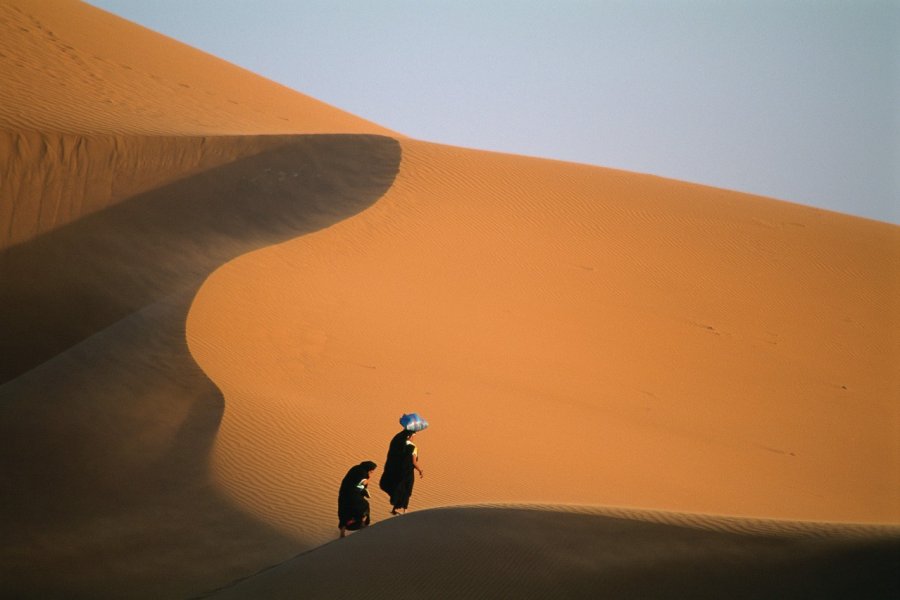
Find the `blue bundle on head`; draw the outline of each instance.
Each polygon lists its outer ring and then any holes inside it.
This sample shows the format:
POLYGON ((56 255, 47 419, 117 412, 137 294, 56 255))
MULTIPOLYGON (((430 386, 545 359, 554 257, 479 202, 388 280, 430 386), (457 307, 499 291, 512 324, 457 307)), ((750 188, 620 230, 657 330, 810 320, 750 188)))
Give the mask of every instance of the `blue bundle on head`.
POLYGON ((428 426, 428 422, 417 413, 411 413, 409 414, 404 414, 400 419, 400 423, 403 428, 409 431, 417 432, 426 429, 428 426))

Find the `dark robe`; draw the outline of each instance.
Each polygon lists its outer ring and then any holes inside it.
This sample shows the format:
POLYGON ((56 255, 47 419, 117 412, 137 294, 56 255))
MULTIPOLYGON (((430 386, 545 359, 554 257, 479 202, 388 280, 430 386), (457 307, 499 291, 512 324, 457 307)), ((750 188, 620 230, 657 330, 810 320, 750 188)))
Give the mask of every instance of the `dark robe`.
POLYGON ((388 494, 393 507, 404 509, 408 508, 408 504, 412 493, 415 479, 414 474, 413 452, 416 446, 407 443, 410 432, 402 431, 391 440, 385 465, 379 484, 380 488, 388 494))
POLYGON ((362 463, 351 468, 343 479, 339 490, 338 507, 339 525, 349 530, 356 530, 369 525, 370 521, 367 485, 365 482, 369 475, 370 468, 374 468, 373 463, 362 463))

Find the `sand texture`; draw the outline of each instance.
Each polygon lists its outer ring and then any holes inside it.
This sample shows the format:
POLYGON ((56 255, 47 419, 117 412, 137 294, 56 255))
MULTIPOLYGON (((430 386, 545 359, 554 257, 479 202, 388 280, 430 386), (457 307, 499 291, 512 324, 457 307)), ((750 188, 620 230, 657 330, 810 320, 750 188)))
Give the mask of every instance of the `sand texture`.
POLYGON ((204 596, 218 600, 246 598, 350 598, 376 596, 415 599, 426 595, 431 598, 774 598, 888 598, 900 591, 895 567, 900 557, 900 546, 895 539, 857 539, 835 530, 827 535, 809 536, 787 527, 770 526, 767 533, 742 528, 740 534, 722 526, 696 526, 621 518, 563 510, 491 507, 433 509, 389 521, 347 541, 334 542, 204 596))
POLYGON ((0 4, 0 452, 0 597, 19 598, 466 598, 897 597, 900 536, 900 227, 741 193, 605 168, 446 146, 404 137, 85 4, 61 0, 14 0, 0 4), (417 479, 409 514, 395 518, 377 480, 401 413, 421 412, 432 425, 416 437, 425 477, 417 479), (337 541, 336 490, 347 468, 366 459, 380 464, 370 488, 374 526, 337 541))
POLYGON ((88 5, 68 0, 25 0, 0 3, 0 75, 0 197, 0 248, 26 240, 121 200, 203 169, 216 166, 267 147, 266 141, 250 138, 223 140, 228 134, 253 135, 337 133, 390 133, 385 129, 88 5))

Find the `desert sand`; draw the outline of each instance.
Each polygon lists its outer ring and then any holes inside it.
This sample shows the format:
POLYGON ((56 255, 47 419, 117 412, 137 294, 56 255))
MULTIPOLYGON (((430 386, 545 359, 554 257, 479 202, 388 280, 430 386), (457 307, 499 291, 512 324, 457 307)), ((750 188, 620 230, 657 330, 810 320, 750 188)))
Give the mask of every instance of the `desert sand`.
POLYGON ((82 3, 59 0, 14 0, 0 5, 0 369, 1 596, 13 598, 512 597, 895 597, 900 536, 900 227, 758 196, 606 168, 447 146, 403 136, 82 3), (337 541, 336 489, 348 467, 368 459, 382 465, 401 413, 422 412, 432 426, 417 436, 425 476, 417 481, 409 515, 390 517, 387 497, 371 482, 373 526, 337 541))

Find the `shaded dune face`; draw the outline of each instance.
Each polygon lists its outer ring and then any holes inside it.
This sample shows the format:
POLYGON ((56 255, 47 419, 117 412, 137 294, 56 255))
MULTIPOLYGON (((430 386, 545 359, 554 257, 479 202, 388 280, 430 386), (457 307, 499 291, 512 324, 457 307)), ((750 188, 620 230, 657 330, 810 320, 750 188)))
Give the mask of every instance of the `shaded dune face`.
POLYGON ((196 289, 214 268, 242 253, 327 226, 370 205, 390 186, 399 162, 399 147, 386 129, 79 1, 12 0, 0 4, 0 438, 4 441, 0 461, 0 577, 3 597, 187 597, 288 556, 295 543, 233 507, 209 480, 208 458, 223 410, 221 394, 194 362, 185 344, 185 318, 196 289))
POLYGON ((284 136, 158 136, 75 134, 42 131, 0 131, 0 224, 0 250, 25 242, 146 191, 154 190, 187 177, 285 143, 284 136))
POLYGON ((0 253, 0 312, 8 329, 0 342, 0 383, 7 381, 85 339, 141 307, 197 285, 217 266, 244 252, 325 226, 371 203, 389 187, 400 158, 396 141, 378 136, 326 135, 277 138, 277 147, 192 176, 112 206, 0 253))
POLYGON ((198 592, 289 555, 295 543, 235 509, 209 481, 208 457, 222 415, 222 395, 196 365, 185 343, 185 318, 196 289, 213 269, 240 254, 328 226, 369 206, 389 188, 398 168, 400 147, 394 139, 366 135, 287 136, 266 142, 270 149, 143 193, 0 253, 0 307, 3 383, 0 387, 0 437, 5 443, 0 459, 3 493, 0 509, 5 541, 0 555, 5 592, 68 594, 83 591, 85 595, 179 597, 198 592), (176 539, 177 553, 166 550, 176 539))
POLYGON ((186 597, 292 555, 295 543, 237 510, 209 482, 207 459, 222 413, 222 397, 191 359, 184 342, 184 317, 190 298, 181 295, 144 308, 0 388, 0 433, 4 442, 0 480, 4 492, 0 504, 3 531, 0 558, 4 598, 61 598, 186 597))
POLYGON ((360 581, 370 590, 391 590, 380 597, 411 599, 426 597, 447 598, 646 598, 669 599, 696 598, 893 598, 900 590, 894 567, 900 556, 900 541, 889 537, 861 541, 835 534, 812 538, 787 529, 767 532, 686 527, 667 522, 653 523, 553 510, 527 510, 497 507, 490 509, 468 507, 430 510, 395 519, 340 543, 330 544, 211 594, 215 600, 253 598, 294 599, 299 588, 308 600, 358 597, 360 581), (414 583, 397 584, 397 564, 416 565, 414 583), (346 577, 346 564, 355 565, 354 577, 346 577))

